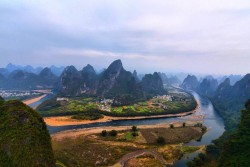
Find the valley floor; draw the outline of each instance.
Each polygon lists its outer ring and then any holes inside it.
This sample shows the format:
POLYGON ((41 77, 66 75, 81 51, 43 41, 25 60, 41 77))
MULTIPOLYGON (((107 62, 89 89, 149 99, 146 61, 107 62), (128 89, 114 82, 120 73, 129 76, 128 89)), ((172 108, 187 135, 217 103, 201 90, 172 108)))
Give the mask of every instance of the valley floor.
POLYGON ((201 152, 204 150, 204 146, 195 147, 193 146, 185 146, 182 144, 188 142, 191 140, 199 140, 205 132, 204 127, 196 126, 197 122, 186 122, 186 123, 184 128, 182 123, 173 123, 173 128, 170 128, 170 124, 147 125, 137 126, 136 136, 133 136, 134 131, 132 131, 131 126, 115 127, 103 127, 66 131, 57 133, 52 136, 52 143, 54 152, 59 164, 63 164, 67 166, 122 166, 131 167, 136 165, 137 167, 142 166, 164 166, 169 165, 180 158, 183 154, 197 151, 201 152), (156 143, 159 137, 163 137, 166 144, 156 143), (117 135, 115 136, 110 135, 111 130, 117 130, 117 135), (103 130, 107 130, 107 136, 102 136, 101 133, 103 130))
POLYGON ((95 123, 106 122, 114 120, 137 120, 141 119, 158 118, 177 117, 187 116, 188 115, 192 114, 197 111, 200 107, 199 101, 197 101, 197 105, 195 109, 191 111, 182 113, 172 114, 159 115, 147 116, 143 116, 125 117, 120 117, 104 116, 103 118, 96 120, 82 120, 72 119, 72 116, 60 116, 44 117, 44 120, 47 125, 52 126, 59 126, 74 125, 87 124, 91 123, 95 123))

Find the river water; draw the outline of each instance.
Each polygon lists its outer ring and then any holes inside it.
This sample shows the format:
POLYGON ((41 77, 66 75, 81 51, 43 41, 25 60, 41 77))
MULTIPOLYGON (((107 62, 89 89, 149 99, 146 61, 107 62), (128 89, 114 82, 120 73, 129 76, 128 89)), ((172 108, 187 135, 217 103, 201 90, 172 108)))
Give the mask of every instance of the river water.
MULTIPOLYGON (((166 123, 175 122, 185 122, 189 121, 202 120, 204 125, 208 128, 208 131, 205 133, 200 141, 196 141, 194 140, 187 143, 184 145, 194 146, 207 145, 211 144, 214 139, 216 139, 222 135, 224 131, 224 123, 222 119, 215 110, 210 100, 206 98, 199 96, 196 92, 192 92, 195 98, 200 104, 200 108, 193 114, 186 116, 182 117, 162 118, 158 118, 138 120, 117 120, 108 122, 96 123, 86 124, 82 125, 60 126, 58 127, 48 126, 48 131, 49 129, 50 134, 56 133, 61 131, 79 129, 95 127, 110 126, 121 126, 144 125, 149 125, 166 123), (203 120, 202 118, 201 120, 200 116, 204 116, 203 120)), ((199 153, 195 152, 196 153, 186 154, 179 160, 175 162, 174 167, 186 167, 186 162, 187 162, 193 159, 199 153)), ((41 102, 45 100, 43 98, 41 102)), ((35 104, 37 105, 40 101, 35 104)))

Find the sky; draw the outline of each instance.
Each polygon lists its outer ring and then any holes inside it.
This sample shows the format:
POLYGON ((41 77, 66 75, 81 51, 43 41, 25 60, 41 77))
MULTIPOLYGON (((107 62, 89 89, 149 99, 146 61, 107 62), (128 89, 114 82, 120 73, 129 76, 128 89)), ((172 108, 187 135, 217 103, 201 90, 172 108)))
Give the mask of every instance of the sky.
POLYGON ((166 0, 10 0, 0 0, 0 68, 10 63, 21 65, 46 66, 54 65, 61 66, 74 65, 79 69, 89 63, 98 69, 107 67, 113 60, 121 59, 126 70, 136 70, 140 72, 152 72, 156 71, 167 72, 182 72, 208 74, 245 74, 250 72, 250 0, 244 0, 166 0))

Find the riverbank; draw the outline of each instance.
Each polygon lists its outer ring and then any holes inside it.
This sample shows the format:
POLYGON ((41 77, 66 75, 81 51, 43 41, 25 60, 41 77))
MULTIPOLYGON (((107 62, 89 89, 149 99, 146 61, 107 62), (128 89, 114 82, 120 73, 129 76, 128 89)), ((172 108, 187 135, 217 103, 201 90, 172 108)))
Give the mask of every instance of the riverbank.
POLYGON ((77 125, 81 125, 93 123, 99 123, 112 121, 117 120, 138 120, 147 119, 162 118, 181 117, 186 116, 192 114, 197 111, 200 107, 200 103, 199 101, 195 101, 197 102, 197 105, 195 109, 191 111, 182 113, 174 114, 155 115, 149 116, 144 116, 126 117, 120 117, 104 116, 103 118, 96 120, 80 120, 72 119, 71 116, 62 116, 44 117, 44 119, 45 123, 50 126, 58 126, 77 125))
MULTIPOLYGON (((56 133, 51 135, 52 139, 55 140, 61 140, 65 138, 76 138, 80 136, 83 136, 93 134, 98 134, 102 132, 102 130, 106 130, 108 131, 115 130, 119 131, 126 130, 131 130, 131 126, 108 126, 100 127, 88 128, 73 130, 68 130, 56 133)), ((137 128, 140 129, 148 129, 163 128, 170 127, 170 124, 171 124, 175 127, 181 127, 183 126, 183 122, 173 122, 173 123, 169 123, 150 125, 138 125, 137 128)), ((184 123, 186 123, 186 126, 193 126, 198 123, 201 123, 201 121, 188 121, 184 123)))
POLYGON ((29 105, 38 101, 45 97, 47 94, 46 94, 33 98, 22 101, 24 104, 29 105))

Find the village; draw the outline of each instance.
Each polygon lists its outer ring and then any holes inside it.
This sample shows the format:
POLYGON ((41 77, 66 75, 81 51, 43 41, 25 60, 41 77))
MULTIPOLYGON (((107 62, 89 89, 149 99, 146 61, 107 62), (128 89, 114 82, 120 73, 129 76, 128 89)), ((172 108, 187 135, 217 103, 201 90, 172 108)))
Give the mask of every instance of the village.
POLYGON ((39 92, 31 91, 25 91, 25 90, 23 91, 19 90, 21 91, 17 90, 0 90, 0 96, 4 98, 9 98, 22 97, 31 96, 35 96, 40 94, 39 92))

